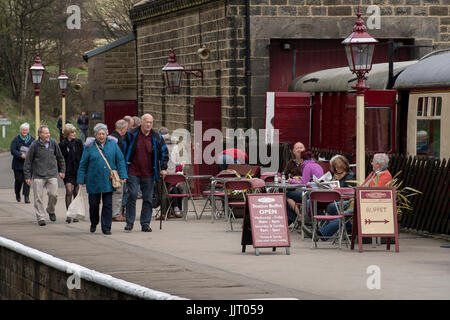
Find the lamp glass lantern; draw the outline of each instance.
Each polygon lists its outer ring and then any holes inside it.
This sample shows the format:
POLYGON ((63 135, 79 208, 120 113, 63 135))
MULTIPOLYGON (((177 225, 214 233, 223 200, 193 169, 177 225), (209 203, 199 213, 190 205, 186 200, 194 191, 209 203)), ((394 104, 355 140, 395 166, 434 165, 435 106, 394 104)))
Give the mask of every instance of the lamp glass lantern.
POLYGON ((41 84, 45 68, 42 64, 38 52, 35 59, 35 62, 30 69, 31 78, 34 85, 38 85, 41 84))
POLYGON ((171 53, 170 53, 168 62, 162 69, 165 73, 166 82, 168 87, 171 92, 179 92, 180 88, 181 81, 182 75, 185 70, 185 68, 179 64, 177 63, 175 54, 173 49, 171 49, 171 53))
POLYGON ((363 74, 371 71, 375 44, 379 42, 371 36, 367 31, 363 21, 361 18, 361 13, 358 7, 357 17, 358 16, 352 33, 341 43, 345 45, 346 54, 348 62, 349 67, 352 73, 358 73, 363 74))
POLYGON ((67 89, 68 79, 69 79, 64 70, 64 68, 63 68, 59 77, 58 76, 59 85, 61 90, 65 90, 67 89))

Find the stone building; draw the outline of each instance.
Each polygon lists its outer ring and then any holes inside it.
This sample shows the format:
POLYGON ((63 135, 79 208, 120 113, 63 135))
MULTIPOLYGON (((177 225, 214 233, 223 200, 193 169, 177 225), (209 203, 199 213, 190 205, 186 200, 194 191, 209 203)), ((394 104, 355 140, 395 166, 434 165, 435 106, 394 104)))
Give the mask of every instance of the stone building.
POLYGON ((86 110, 89 117, 89 131, 91 135, 94 125, 100 122, 106 123, 110 132, 114 131, 114 122, 126 115, 138 115, 137 98, 136 65, 136 45, 134 33, 99 48, 86 52, 83 58, 88 64, 88 83, 89 89, 88 104, 86 110))
POLYGON ((143 0, 136 2, 130 13, 137 39, 138 103, 140 112, 150 112, 155 116, 155 127, 163 125, 170 129, 183 128, 193 131, 194 120, 202 120, 204 127, 214 127, 220 130, 227 128, 264 128, 265 108, 265 95, 267 91, 287 91, 291 80, 303 74, 327 68, 347 66, 341 41, 351 32, 356 16, 356 10, 359 5, 368 26, 375 25, 369 32, 381 42, 375 50, 375 62, 386 62, 388 58, 388 40, 393 40, 399 47, 395 55, 396 61, 415 59, 433 50, 449 46, 450 27, 449 0, 223 0, 143 0), (172 94, 167 88, 161 69, 167 62, 171 48, 174 49, 178 63, 189 69, 202 69, 204 73, 203 84, 201 79, 184 74, 180 93, 172 94), (209 59, 202 60, 196 52, 204 45, 210 51, 209 59))

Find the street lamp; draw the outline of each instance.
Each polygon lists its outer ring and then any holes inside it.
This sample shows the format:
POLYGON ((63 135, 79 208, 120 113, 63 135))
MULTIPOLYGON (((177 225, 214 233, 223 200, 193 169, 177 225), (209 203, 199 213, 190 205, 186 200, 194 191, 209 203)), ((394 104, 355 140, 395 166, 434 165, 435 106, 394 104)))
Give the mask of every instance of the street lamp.
POLYGON ((356 150, 357 180, 359 185, 364 181, 365 175, 365 139, 364 100, 364 93, 369 87, 364 84, 364 75, 370 71, 372 67, 372 61, 375 44, 379 42, 370 35, 366 30, 364 22, 361 18, 361 12, 358 6, 357 13, 357 19, 353 28, 353 32, 341 43, 345 45, 346 54, 349 66, 351 72, 356 74, 358 81, 356 86, 351 87, 357 91, 356 112, 356 150))
POLYGON ((202 79, 202 85, 203 83, 203 69, 191 69, 187 70, 177 62, 175 53, 173 48, 171 48, 171 52, 169 56, 168 62, 162 69, 165 73, 166 82, 169 89, 173 94, 179 92, 181 85, 181 79, 183 73, 191 74, 202 79))
POLYGON ((35 110, 36 140, 38 137, 38 129, 40 126, 40 116, 39 95, 40 91, 39 86, 42 82, 43 76, 45 69, 41 62, 40 55, 39 57, 39 52, 36 53, 35 61, 32 67, 30 67, 30 73, 32 81, 35 87, 35 110))
POLYGON ((66 91, 68 81, 68 77, 65 72, 63 67, 60 75, 58 78, 60 88, 62 92, 62 130, 64 130, 66 121, 66 105, 65 100, 66 94, 65 89, 66 91))

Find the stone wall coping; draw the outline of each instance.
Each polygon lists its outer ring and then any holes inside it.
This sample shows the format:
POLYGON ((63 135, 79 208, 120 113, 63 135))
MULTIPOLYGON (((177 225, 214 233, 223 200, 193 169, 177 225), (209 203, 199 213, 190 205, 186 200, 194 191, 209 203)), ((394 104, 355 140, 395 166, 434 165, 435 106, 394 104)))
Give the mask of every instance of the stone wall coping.
POLYGON ((187 299, 168 294, 163 292, 150 289, 133 283, 113 277, 109 275, 86 268, 77 264, 71 263, 35 249, 31 248, 9 239, 0 237, 0 246, 32 259, 48 266, 69 274, 75 274, 81 279, 92 282, 111 289, 116 290, 141 299, 152 300, 185 300, 187 299))

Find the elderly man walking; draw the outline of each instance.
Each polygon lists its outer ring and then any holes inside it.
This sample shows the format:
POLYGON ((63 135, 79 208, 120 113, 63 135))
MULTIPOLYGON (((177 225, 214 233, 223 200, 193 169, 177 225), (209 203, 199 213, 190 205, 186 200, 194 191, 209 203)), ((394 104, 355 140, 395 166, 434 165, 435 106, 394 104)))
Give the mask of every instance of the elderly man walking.
POLYGON ((126 147, 125 156, 128 172, 128 179, 127 183, 128 189, 128 196, 126 210, 126 222, 125 231, 132 231, 136 214, 136 202, 139 185, 142 191, 143 202, 140 216, 141 230, 144 232, 151 232, 150 224, 152 216, 152 200, 154 183, 158 180, 159 174, 164 178, 167 173, 168 153, 166 144, 160 134, 152 129, 153 123, 153 117, 149 114, 144 114, 141 119, 141 125, 127 133, 126 138, 126 147))
MULTIPOLYGON (((125 217, 121 214, 124 212, 123 207, 123 197, 124 191, 126 187, 126 183, 124 183, 122 187, 117 189, 113 192, 112 197, 112 221, 121 222, 125 222, 125 217)), ((117 144, 123 154, 125 146, 124 142, 124 137, 128 129, 128 124, 125 120, 121 119, 115 123, 115 129, 111 135, 113 137, 117 139, 117 144)))
POLYGON ((65 176, 65 161, 60 149, 56 141, 50 138, 50 132, 48 126, 43 125, 38 130, 39 138, 32 143, 25 159, 24 168, 24 174, 26 183, 32 186, 34 194, 34 207, 39 226, 46 226, 43 200, 44 196, 44 187, 47 191, 48 197, 48 205, 46 211, 49 216, 51 221, 56 221, 55 208, 57 201, 57 195, 58 185, 57 181, 58 173, 63 180, 65 176))

